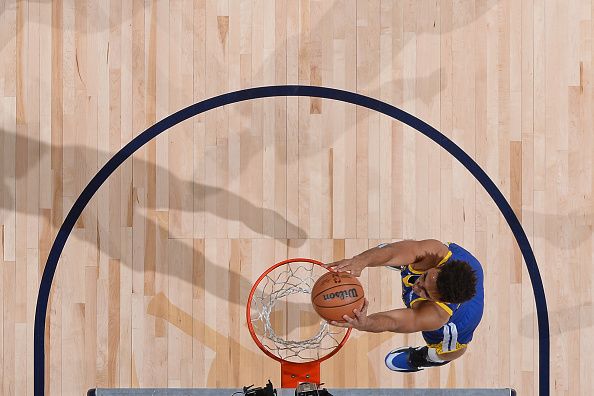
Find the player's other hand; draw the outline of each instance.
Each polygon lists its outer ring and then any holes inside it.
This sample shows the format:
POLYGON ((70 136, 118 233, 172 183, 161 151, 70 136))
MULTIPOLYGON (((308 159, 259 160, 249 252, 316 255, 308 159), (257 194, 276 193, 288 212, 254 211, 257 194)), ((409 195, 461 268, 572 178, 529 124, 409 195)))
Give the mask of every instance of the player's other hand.
POLYGON ((351 258, 349 259, 345 259, 330 263, 326 264, 325 266, 334 270, 337 271, 350 272, 353 276, 360 277, 362 270, 366 267, 366 263, 362 262, 362 261, 355 258, 351 258))
POLYGON ((346 322, 342 322, 330 321, 329 323, 334 326, 348 328, 354 328, 361 331, 367 331, 370 329, 371 319, 367 315, 367 310, 370 302, 366 299, 364 299, 364 303, 361 310, 353 309, 353 316, 344 315, 342 319, 346 322))

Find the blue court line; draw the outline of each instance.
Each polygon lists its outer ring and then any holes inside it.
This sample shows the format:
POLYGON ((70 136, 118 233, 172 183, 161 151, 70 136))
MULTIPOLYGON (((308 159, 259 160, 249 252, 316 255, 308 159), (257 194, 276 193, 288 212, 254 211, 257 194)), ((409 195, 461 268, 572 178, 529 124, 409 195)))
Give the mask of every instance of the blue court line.
POLYGON ((403 110, 373 98, 347 91, 323 87, 295 85, 284 85, 253 88, 228 93, 208 99, 185 108, 156 123, 136 137, 113 156, 90 181, 73 205, 59 230, 48 257, 41 281, 37 300, 34 329, 34 394, 38 396, 44 395, 45 378, 44 366, 45 362, 45 341, 44 334, 47 310, 51 286, 59 258, 69 236, 77 220, 85 207, 100 187, 121 164, 137 150, 158 135, 177 124, 194 116, 221 106, 252 99, 282 96, 297 96, 316 97, 335 100, 353 104, 377 111, 402 122, 422 133, 446 150, 465 166, 484 188, 494 201, 508 223, 521 251, 528 270, 534 294, 537 312, 539 339, 539 395, 549 396, 550 370, 549 361, 550 347, 548 314, 543 284, 535 257, 525 232, 507 200, 495 184, 473 159, 452 141, 433 127, 403 110))

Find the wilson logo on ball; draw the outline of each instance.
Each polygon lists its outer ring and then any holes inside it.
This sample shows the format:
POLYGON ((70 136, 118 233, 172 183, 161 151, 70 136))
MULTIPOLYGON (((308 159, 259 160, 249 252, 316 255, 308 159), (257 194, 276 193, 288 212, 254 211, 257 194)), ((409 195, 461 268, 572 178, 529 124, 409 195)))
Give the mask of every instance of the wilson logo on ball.
POLYGON ((323 295, 323 300, 328 300, 338 298, 343 300, 348 297, 354 298, 358 297, 358 295, 357 291, 354 287, 353 289, 345 290, 332 293, 326 294, 323 295))

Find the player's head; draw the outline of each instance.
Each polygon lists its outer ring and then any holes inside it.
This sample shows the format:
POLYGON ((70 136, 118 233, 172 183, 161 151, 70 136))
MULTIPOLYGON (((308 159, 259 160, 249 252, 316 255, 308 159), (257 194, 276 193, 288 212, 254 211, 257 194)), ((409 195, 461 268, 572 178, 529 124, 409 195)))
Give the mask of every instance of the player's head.
POLYGON ((414 292, 421 297, 434 301, 441 301, 451 303, 461 303, 471 299, 475 294, 477 279, 474 271, 468 263, 463 261, 453 260, 442 267, 430 269, 420 276, 413 286, 414 292))

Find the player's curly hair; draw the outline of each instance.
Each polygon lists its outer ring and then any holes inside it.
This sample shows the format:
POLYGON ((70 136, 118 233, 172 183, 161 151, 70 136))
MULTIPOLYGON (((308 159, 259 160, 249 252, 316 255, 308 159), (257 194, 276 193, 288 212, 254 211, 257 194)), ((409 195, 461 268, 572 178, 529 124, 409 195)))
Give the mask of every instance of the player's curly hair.
POLYGON ((476 290, 477 278, 473 269, 467 262, 458 260, 452 260, 442 267, 437 276, 436 282, 437 290, 442 301, 452 303, 461 303, 470 300, 475 294, 476 290))

